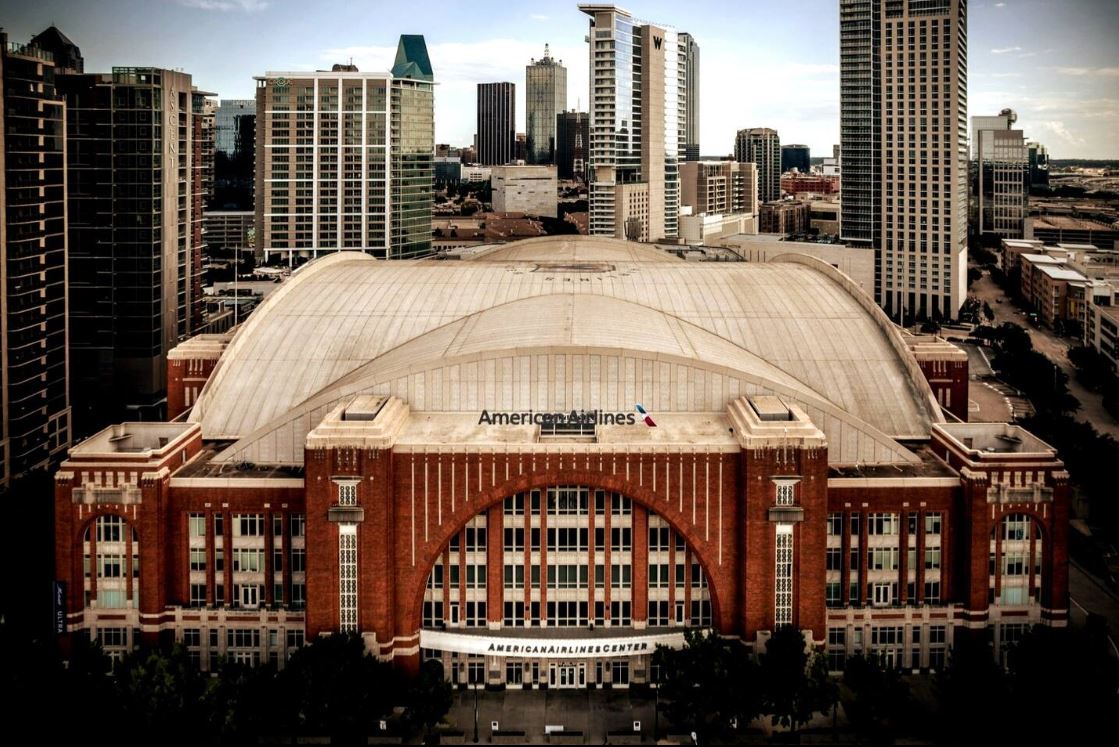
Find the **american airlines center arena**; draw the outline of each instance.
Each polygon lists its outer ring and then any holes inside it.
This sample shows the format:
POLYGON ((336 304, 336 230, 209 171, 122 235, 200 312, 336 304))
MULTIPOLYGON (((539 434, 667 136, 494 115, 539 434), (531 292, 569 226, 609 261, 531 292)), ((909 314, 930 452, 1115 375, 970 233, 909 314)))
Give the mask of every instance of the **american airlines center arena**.
POLYGON ((169 355, 169 423, 120 423, 75 446, 56 478, 58 625, 70 635, 90 635, 116 655, 144 642, 181 641, 203 669, 225 656, 248 662, 283 661, 293 648, 320 634, 357 632, 372 653, 414 671, 424 657, 440 658, 453 682, 532 687, 626 686, 652 679, 651 654, 657 644, 680 645, 686 628, 708 627, 757 647, 780 625, 797 625, 838 670, 854 652, 874 652, 900 667, 937 668, 958 635, 991 635, 997 651, 1033 624, 1066 624, 1068 477, 1052 448, 1013 424, 965 423, 967 372, 959 351, 941 340, 909 340, 846 275, 813 258, 789 254, 765 263, 686 261, 650 246, 604 238, 548 237, 490 247, 444 259, 383 262, 355 252, 329 255, 300 268, 231 335, 192 338, 169 355))

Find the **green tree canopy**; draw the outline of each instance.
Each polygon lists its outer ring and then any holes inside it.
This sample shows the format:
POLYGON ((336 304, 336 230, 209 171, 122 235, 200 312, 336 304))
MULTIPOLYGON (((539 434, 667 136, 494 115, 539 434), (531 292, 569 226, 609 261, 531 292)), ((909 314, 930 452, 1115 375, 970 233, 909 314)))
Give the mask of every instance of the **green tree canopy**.
POLYGON ((810 720, 816 712, 825 712, 834 706, 838 696, 835 685, 828 676, 826 659, 817 652, 809 652, 802 632, 794 626, 787 625, 777 629, 766 645, 766 651, 760 656, 762 680, 765 684, 765 711, 770 714, 774 725, 780 725, 795 730, 810 720))
POLYGON ((672 723, 696 731, 702 745, 715 737, 731 734, 732 719, 742 729, 761 712, 762 701, 758 668, 740 641, 723 639, 713 631, 685 630, 685 646, 677 650, 659 645, 652 660, 659 670, 660 701, 668 718, 672 723))

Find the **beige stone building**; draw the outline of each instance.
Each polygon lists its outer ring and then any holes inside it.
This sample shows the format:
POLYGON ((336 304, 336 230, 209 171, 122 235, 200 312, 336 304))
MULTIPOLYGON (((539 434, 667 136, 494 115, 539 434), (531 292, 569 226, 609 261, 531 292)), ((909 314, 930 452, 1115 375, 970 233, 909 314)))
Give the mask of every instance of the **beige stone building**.
POLYGON ((508 165, 492 167, 491 178, 493 208, 495 212, 517 212, 535 216, 556 218, 558 199, 558 174, 556 166, 538 165, 508 165))

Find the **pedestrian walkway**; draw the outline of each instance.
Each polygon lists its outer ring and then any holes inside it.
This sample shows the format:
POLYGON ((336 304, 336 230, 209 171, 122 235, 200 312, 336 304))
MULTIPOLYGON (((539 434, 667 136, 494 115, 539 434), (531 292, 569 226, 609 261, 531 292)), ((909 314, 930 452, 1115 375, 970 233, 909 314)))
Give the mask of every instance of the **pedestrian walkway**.
MULTIPOLYGON (((623 689, 521 690, 512 688, 499 692, 478 691, 478 743, 493 744, 492 722, 497 722, 500 731, 522 731, 525 743, 540 744, 545 742, 546 727, 561 727, 564 732, 582 732, 581 739, 554 737, 549 741, 558 743, 603 744, 608 740, 612 743, 634 743, 634 736, 640 733, 639 744, 654 744, 654 693, 623 689), (635 722, 640 722, 640 731, 635 731, 635 722), (611 732, 620 733, 611 739, 611 732)), ((465 744, 474 743, 475 690, 455 691, 453 705, 445 720, 463 733, 465 744)), ((666 725, 661 721, 660 726, 663 731, 666 725)))

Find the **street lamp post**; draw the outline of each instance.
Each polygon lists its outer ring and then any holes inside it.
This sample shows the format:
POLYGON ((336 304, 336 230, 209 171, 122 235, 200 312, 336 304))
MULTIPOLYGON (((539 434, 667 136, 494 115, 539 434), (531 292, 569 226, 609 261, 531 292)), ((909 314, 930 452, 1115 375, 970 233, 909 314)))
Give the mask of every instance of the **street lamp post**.
POLYGON ((473 683, 474 695, 474 728, 473 743, 479 743, 479 713, 478 690, 477 683, 473 683))
POLYGON ((654 731, 653 736, 654 742, 658 742, 659 720, 659 683, 654 683, 655 699, 654 722, 654 731))

